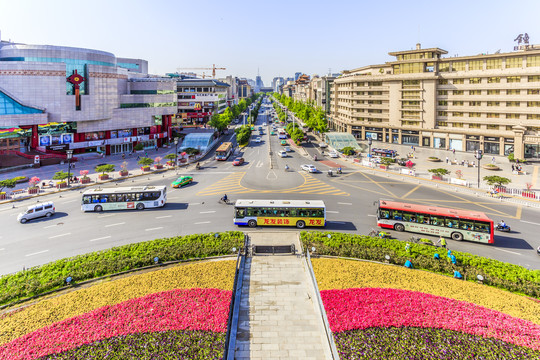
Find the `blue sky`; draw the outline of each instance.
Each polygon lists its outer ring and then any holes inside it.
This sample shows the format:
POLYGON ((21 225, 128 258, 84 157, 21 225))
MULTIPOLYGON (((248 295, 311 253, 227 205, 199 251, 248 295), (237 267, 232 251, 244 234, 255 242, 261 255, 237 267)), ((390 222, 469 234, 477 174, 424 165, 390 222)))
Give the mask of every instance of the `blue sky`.
POLYGON ((2 39, 31 44, 45 44, 89 48, 112 52, 119 57, 141 58, 149 61, 150 72, 156 74, 172 73, 179 67, 211 67, 213 63, 228 70, 218 72, 218 76, 230 75, 255 78, 258 68, 266 85, 276 76, 293 76, 295 72, 321 74, 391 61, 388 52, 411 49, 419 41, 423 48, 438 47, 448 51, 448 56, 512 51, 515 37, 522 33, 529 33, 531 44, 540 44, 540 1, 459 0, 449 1, 404 1, 284 0, 263 1, 171 0, 96 0, 85 2, 58 0, 39 1, 31 0, 0 0, 0 28, 2 39))

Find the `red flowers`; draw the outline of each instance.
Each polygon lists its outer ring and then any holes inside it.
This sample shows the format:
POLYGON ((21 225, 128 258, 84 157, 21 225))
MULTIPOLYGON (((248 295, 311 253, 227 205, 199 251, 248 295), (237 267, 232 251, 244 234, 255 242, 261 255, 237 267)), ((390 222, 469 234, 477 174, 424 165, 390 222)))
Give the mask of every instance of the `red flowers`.
POLYGON ((140 298, 134 299, 112 306, 106 306, 80 316, 64 320, 21 337, 0 347, 0 359, 20 360, 27 359, 32 359, 49 354, 61 352, 75 347, 102 339, 122 335, 144 332, 153 332, 171 330, 201 330, 219 332, 225 332, 230 300, 233 292, 215 289, 181 289, 160 293, 156 293, 140 298))
POLYGON ((355 288, 357 289, 334 290, 321 291, 322 297, 332 332, 338 332, 355 329, 364 329, 372 327, 396 327, 405 326, 427 328, 438 328, 451 330, 503 340, 517 345, 526 346, 536 350, 540 350, 540 325, 473 304, 465 302, 413 291, 381 288, 355 288))

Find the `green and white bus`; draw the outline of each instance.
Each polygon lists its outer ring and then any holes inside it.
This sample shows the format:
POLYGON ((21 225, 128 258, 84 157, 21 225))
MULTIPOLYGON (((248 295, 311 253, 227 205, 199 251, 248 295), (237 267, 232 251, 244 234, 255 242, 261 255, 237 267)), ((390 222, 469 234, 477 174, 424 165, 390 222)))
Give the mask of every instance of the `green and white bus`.
POLYGON ((163 207, 166 203, 166 186, 141 186, 137 187, 125 187, 103 188, 94 188, 85 191, 82 196, 82 201, 81 210, 85 212, 90 211, 99 212, 109 210, 118 210, 131 209, 142 210, 146 208, 150 208, 163 207))

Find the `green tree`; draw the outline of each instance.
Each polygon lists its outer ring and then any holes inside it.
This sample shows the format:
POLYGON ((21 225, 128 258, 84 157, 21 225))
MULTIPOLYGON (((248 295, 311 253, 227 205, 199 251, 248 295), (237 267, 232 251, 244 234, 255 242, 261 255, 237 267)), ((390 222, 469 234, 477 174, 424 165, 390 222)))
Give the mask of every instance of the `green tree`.
POLYGON ((342 153, 349 156, 354 155, 356 152, 354 148, 349 146, 347 147, 345 147, 342 149, 341 150, 342 153))
POLYGON ((293 131, 291 135, 291 139, 297 143, 297 144, 301 142, 304 138, 304 136, 305 136, 303 132, 300 128, 296 127, 294 131, 293 131))
POLYGON ((68 178, 68 173, 63 171, 59 171, 54 174, 52 179, 55 180, 63 180, 68 178))
POLYGON ((102 173, 103 175, 110 172, 114 172, 115 170, 115 165, 113 164, 103 164, 105 165, 100 165, 95 167, 95 171, 98 172, 102 173))
POLYGON ((388 166, 396 162, 395 161, 395 160, 391 158, 383 157, 385 158, 381 158, 381 164, 384 165, 388 166))
POLYGON ((236 138, 237 142, 241 145, 244 145, 248 143, 251 135, 251 127, 252 126, 246 125, 236 128, 235 133, 236 131, 236 138))
POLYGON ((154 160, 150 158, 146 157, 143 157, 139 159, 137 163, 140 165, 145 166, 149 166, 153 164, 154 162, 154 160))
POLYGON ((440 176, 441 178, 443 175, 447 175, 451 172, 447 169, 441 168, 436 168, 434 169, 428 169, 428 171, 436 176, 440 176))
POLYGON ((1 193, 4 188, 14 188, 16 185, 16 179, 6 179, 4 180, 0 180, 0 191, 1 193))
POLYGON ((165 155, 165 157, 164 158, 168 160, 175 160, 177 158, 177 154, 173 153, 172 153, 165 155))
POLYGON ((221 114, 214 114, 211 118, 211 120, 207 123, 219 132, 221 133, 227 126, 229 122, 227 118, 221 114))
POLYGON ((482 179, 490 186, 495 186, 500 187, 508 184, 511 183, 511 180, 505 177, 497 176, 486 176, 482 179))

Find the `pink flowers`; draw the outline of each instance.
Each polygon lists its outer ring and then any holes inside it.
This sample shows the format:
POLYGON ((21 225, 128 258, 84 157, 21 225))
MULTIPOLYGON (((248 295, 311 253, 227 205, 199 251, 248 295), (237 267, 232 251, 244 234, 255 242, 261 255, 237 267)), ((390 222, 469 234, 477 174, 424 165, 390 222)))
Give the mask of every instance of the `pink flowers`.
POLYGON ((372 327, 395 327, 406 326, 428 328, 442 328, 487 337, 495 338, 515 344, 529 347, 536 350, 540 350, 540 325, 466 302, 456 300, 413 291, 381 288, 355 288, 357 289, 334 290, 320 291, 331 328, 333 332, 338 332, 355 329, 364 329, 372 327))
POLYGON ((112 306, 106 306, 80 316, 64 320, 21 337, 0 347, 0 359, 32 359, 49 354, 56 353, 99 340, 116 336, 144 332, 153 332, 169 330, 201 330, 219 332, 225 332, 231 295, 231 291, 212 289, 180 289, 160 293, 156 293, 140 298, 134 299, 112 306))

